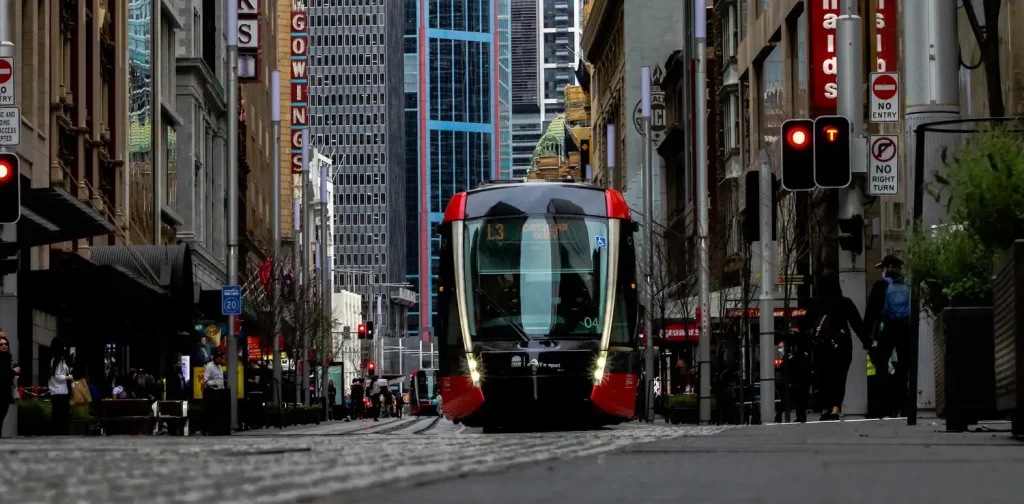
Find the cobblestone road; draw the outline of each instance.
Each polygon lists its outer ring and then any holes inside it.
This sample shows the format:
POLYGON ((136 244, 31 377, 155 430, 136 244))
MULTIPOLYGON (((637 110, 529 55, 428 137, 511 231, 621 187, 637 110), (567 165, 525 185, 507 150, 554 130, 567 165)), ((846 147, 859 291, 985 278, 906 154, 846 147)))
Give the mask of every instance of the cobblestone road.
POLYGON ((0 445, 0 501, 20 503, 130 503, 214 502, 289 503, 333 495, 386 482, 410 484, 463 474, 491 472, 521 463, 602 453, 642 443, 679 437, 712 435, 723 429, 715 427, 681 427, 632 424, 591 431, 487 435, 437 419, 411 418, 376 422, 339 422, 285 430, 268 430, 229 437, 139 437, 3 439, 0 445))

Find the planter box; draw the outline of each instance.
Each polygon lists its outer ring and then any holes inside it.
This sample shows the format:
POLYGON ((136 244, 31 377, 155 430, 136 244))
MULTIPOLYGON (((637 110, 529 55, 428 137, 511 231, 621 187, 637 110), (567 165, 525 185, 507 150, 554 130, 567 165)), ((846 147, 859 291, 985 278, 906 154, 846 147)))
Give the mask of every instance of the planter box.
POLYGON ((1024 436, 1024 388, 1021 384, 1021 379, 1024 374, 1024 344, 1020 335, 1024 328, 1024 240, 1018 240, 1010 247, 1001 263, 994 268, 993 290, 994 310, 993 316, 994 326, 994 364, 995 400, 998 411, 1011 414, 1013 435, 1024 436))
POLYGON ((996 417, 994 362, 993 309, 988 307, 948 307, 940 313, 934 326, 934 350, 936 409, 938 416, 946 418, 947 430, 958 431, 966 430, 968 424, 996 417))

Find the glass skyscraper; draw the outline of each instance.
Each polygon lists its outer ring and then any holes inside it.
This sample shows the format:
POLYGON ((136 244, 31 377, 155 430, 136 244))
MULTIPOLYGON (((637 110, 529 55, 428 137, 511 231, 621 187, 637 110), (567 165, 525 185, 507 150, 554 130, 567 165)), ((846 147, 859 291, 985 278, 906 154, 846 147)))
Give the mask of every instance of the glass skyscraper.
POLYGON ((408 280, 421 292, 418 311, 409 313, 409 330, 415 332, 431 325, 435 297, 434 284, 438 262, 439 239, 436 230, 448 201, 457 192, 473 188, 483 181, 509 176, 511 172, 511 42, 509 30, 510 0, 405 0, 405 94, 407 231, 406 236, 408 280))

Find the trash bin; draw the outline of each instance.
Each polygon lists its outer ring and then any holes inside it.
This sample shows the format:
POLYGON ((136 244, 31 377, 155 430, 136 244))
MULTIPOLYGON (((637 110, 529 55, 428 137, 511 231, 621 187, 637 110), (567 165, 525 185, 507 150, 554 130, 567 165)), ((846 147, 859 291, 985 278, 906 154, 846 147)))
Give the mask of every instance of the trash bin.
POLYGON ((206 388, 203 392, 203 408, 205 416, 205 430, 207 435, 212 435, 223 436, 231 434, 230 402, 231 392, 228 388, 220 389, 216 389, 206 388))

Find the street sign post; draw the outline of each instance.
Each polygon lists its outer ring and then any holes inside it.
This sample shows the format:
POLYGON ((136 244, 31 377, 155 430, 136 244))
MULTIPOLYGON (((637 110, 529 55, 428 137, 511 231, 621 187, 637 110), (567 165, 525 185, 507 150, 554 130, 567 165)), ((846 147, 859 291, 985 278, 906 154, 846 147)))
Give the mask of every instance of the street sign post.
POLYGON ((233 315, 237 316, 242 314, 242 296, 240 286, 234 285, 226 285, 221 288, 222 315, 229 316, 233 315))
POLYGON ((14 71, 15 57, 0 57, 0 106, 14 106, 16 102, 15 99, 15 86, 14 71))
POLYGON ((870 161, 869 184, 869 194, 874 196, 891 195, 898 195, 898 149, 899 137, 895 135, 871 135, 869 141, 870 161))
POLYGON ((899 122, 900 112, 899 93, 899 72, 880 72, 870 74, 870 99, 869 103, 870 119, 871 123, 894 123, 899 122))
POLYGON ((8 147, 20 145, 20 132, 21 128, 20 111, 20 107, 14 106, 0 106, 0 146, 8 147))

